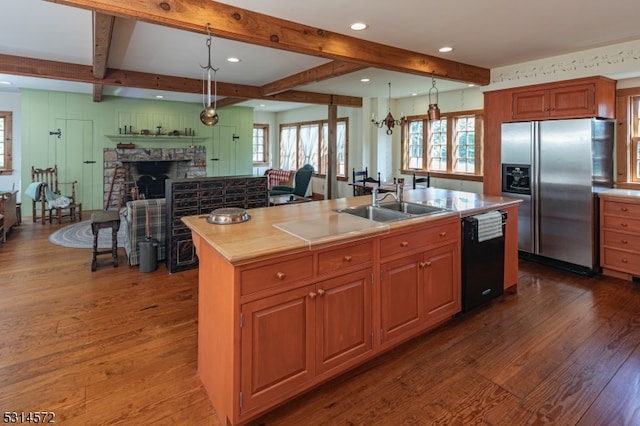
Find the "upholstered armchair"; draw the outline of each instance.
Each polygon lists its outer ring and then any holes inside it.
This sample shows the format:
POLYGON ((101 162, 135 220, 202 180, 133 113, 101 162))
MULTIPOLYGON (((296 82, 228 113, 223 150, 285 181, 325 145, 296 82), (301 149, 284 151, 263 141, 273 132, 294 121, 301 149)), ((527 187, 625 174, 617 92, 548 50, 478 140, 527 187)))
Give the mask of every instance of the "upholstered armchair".
POLYGON ((273 187, 269 192, 270 197, 271 196, 292 194, 301 197, 305 197, 307 193, 314 170, 312 165, 306 164, 302 168, 298 169, 294 177, 294 186, 288 186, 278 185, 273 187))

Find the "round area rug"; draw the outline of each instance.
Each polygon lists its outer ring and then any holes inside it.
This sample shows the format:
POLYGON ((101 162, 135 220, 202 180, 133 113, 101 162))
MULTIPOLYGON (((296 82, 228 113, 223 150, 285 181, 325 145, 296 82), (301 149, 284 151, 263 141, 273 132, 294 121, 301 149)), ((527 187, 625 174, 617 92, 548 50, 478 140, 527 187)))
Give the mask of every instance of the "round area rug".
MULTIPOLYGON (((49 241, 54 244, 66 247, 75 248, 93 248, 93 235, 91 231, 91 221, 87 220, 69 225, 59 229, 52 233, 49 237, 49 241)), ((100 230, 98 236, 98 248, 110 248, 112 244, 111 234, 112 230, 109 228, 100 230)), ((124 247, 124 227, 122 223, 118 232, 118 247, 124 247)))

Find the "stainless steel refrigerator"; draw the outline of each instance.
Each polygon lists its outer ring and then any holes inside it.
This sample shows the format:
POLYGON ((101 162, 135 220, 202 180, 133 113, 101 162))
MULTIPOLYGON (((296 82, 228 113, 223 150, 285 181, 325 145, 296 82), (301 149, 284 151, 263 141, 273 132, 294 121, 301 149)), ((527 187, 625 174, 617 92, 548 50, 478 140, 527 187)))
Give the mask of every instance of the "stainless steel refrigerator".
POLYGON ((613 186, 613 166, 614 122, 610 120, 586 119, 573 119, 530 122, 506 123, 502 125, 502 195, 524 200, 519 209, 518 228, 518 243, 521 256, 529 257, 582 273, 591 274, 598 270, 598 211, 597 192, 613 186))

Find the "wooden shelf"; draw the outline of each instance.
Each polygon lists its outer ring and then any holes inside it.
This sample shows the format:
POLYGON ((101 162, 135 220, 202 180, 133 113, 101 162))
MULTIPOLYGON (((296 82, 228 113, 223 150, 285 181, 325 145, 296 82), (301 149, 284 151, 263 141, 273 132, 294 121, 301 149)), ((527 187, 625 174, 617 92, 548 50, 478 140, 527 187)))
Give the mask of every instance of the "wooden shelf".
POLYGON ((200 142, 209 138, 205 137, 187 136, 182 135, 178 136, 168 135, 158 135, 152 134, 148 135, 132 134, 120 134, 116 135, 104 135, 112 141, 117 142, 130 141, 134 140, 143 141, 157 140, 166 141, 187 141, 200 142))

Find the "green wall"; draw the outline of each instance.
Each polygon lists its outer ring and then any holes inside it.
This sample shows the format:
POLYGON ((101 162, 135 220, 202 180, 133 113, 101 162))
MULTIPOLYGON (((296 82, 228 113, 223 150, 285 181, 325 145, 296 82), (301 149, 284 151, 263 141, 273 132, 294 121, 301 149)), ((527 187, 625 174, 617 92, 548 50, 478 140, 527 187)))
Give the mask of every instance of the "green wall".
POLYGON ((180 102, 132 99, 107 96, 100 102, 94 102, 91 95, 37 90, 23 90, 22 95, 22 192, 31 182, 31 166, 43 168, 58 164, 60 181, 78 180, 78 196, 84 210, 97 210, 102 208, 103 164, 103 148, 114 148, 118 142, 132 142, 138 148, 185 148, 191 145, 204 145, 207 152, 207 176, 250 175, 252 171, 252 143, 253 109, 244 107, 227 107, 218 111, 220 119, 216 126, 208 127, 200 123, 199 115, 203 105, 180 102), (133 126, 133 133, 145 129, 155 134, 158 124, 162 124, 162 133, 178 130, 183 134, 185 128, 194 130, 196 139, 184 136, 160 139, 136 137, 129 141, 106 137, 124 132, 124 125, 133 126), (59 129, 62 133, 61 137, 49 134, 59 129))

